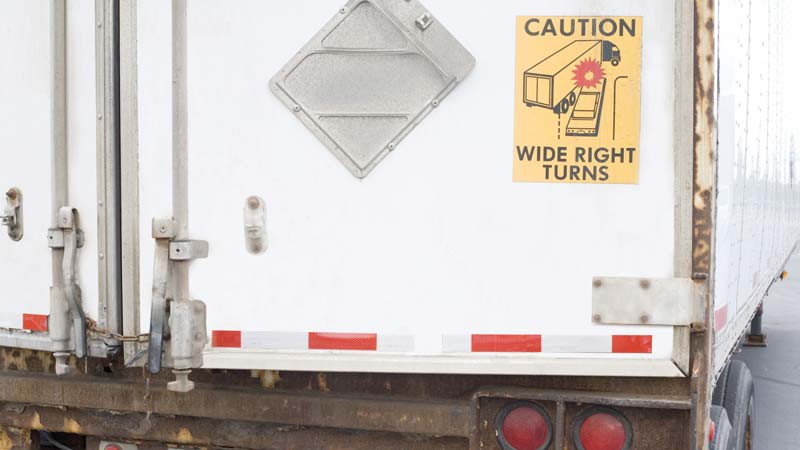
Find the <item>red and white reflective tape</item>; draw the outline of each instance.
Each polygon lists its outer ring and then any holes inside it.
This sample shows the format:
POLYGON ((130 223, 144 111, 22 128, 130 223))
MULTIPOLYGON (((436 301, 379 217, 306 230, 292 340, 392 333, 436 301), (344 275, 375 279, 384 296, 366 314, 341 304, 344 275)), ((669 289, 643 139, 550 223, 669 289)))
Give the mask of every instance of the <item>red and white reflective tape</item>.
MULTIPOLYGON (((565 335, 497 335, 476 334, 472 335, 446 335, 441 338, 441 353, 615 353, 648 354, 652 353, 652 335, 642 335, 569 336, 565 335)), ((260 332, 231 330, 232 331, 216 330, 212 332, 212 348, 228 348, 274 350, 332 350, 371 351, 393 353, 406 353, 415 351, 415 341, 412 335, 394 335, 347 333, 260 332)))
POLYGON ((22 329, 31 331, 48 332, 48 316, 39 314, 23 314, 22 321, 22 329))
POLYGON ((506 335, 475 334, 471 335, 452 335, 444 336, 442 340, 443 353, 592 353, 624 353, 647 354, 652 353, 652 336, 647 335, 506 335))
POLYGON ((276 350, 340 350, 390 352, 410 352, 414 350, 414 337, 409 335, 389 335, 370 333, 361 333, 279 332, 235 331, 213 330, 212 335, 212 348, 230 348, 276 350))

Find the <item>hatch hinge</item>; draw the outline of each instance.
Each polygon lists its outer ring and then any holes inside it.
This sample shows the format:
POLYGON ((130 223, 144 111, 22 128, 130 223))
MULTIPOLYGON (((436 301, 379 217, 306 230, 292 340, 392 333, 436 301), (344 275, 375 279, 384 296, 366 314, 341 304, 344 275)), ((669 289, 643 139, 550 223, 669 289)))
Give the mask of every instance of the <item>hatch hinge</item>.
POLYGON ((203 302, 198 300, 178 301, 167 298, 170 283, 171 261, 187 261, 208 258, 208 241, 196 240, 175 240, 176 226, 174 219, 168 219, 154 219, 152 223, 152 235, 156 243, 155 250, 149 345, 148 350, 148 368, 151 373, 158 373, 163 366, 175 368, 176 380, 168 384, 168 389, 183 392, 191 390, 194 384, 188 380, 189 370, 182 370, 188 367, 199 367, 202 363, 202 353, 207 341, 205 325, 206 310, 203 302))
POLYGON ((78 249, 84 245, 84 237, 79 225, 79 214, 76 208, 65 206, 59 209, 56 216, 57 227, 48 230, 48 246, 55 251, 59 251, 63 253, 60 260, 60 283, 56 283, 50 290, 50 313, 48 327, 51 340, 54 344, 56 350, 54 354, 56 361, 55 371, 59 375, 68 374, 70 370, 67 360, 72 350, 76 357, 81 358, 86 356, 87 347, 86 338, 86 320, 82 305, 81 290, 78 284, 77 275, 77 259, 78 249))

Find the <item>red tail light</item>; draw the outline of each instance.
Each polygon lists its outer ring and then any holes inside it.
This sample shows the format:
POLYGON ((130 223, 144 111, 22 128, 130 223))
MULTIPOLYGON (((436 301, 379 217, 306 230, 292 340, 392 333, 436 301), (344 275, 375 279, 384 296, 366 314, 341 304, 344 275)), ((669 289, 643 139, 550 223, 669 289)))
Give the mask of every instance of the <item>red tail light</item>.
POLYGON ((596 407, 587 409, 579 415, 573 428, 573 437, 579 450, 627 450, 631 448, 633 437, 632 428, 628 420, 618 412, 609 408, 596 407))
POLYGON ((544 409, 532 402, 517 402, 504 407, 497 417, 495 425, 498 440, 503 450, 543 450, 549 447, 552 437, 552 423, 544 409))

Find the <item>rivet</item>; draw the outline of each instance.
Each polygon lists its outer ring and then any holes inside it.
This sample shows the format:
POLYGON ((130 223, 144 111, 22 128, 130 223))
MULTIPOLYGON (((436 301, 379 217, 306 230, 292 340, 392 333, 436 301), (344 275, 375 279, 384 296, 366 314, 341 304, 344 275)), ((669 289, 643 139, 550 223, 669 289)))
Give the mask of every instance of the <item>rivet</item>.
POLYGON ((642 289, 649 289, 651 285, 650 281, 645 279, 641 279, 639 284, 642 289))
POLYGON ((343 8, 340 9, 340 13, 343 14, 345 14, 347 11, 347 9, 343 7, 343 8))
POLYGON ((395 146, 395 144, 394 143, 390 143, 388 146, 389 151, 390 150, 394 150, 395 146))
POLYGON ((160 228, 160 232, 165 233, 167 230, 168 229, 164 226, 161 226, 160 228))
POLYGON ((102 206, 104 205, 104 201, 100 200, 99 202, 98 200, 98 206, 102 206))
POLYGON ((295 112, 299 112, 301 111, 301 107, 299 105, 295 105, 293 109, 295 112))
POLYGON ((259 200, 256 196, 252 196, 248 198, 247 203, 249 208, 254 210, 259 208, 260 204, 259 200))
POLYGON ((646 314, 642 314, 640 317, 641 324, 642 323, 648 323, 650 320, 649 316, 646 314))
POLYGON ((97 118, 98 120, 102 120, 103 116, 102 114, 98 114, 97 118))
POLYGON ((432 102, 432 106, 435 108, 439 106, 439 100, 433 100, 432 102))
POLYGON ((593 322, 601 322, 601 316, 600 314, 596 314, 592 316, 593 322))
POLYGON ((104 259, 104 253, 99 253, 99 257, 100 259, 104 259))
POLYGON ((603 281, 595 279, 597 280, 593 280, 593 287, 598 288, 602 286, 602 282, 603 281))

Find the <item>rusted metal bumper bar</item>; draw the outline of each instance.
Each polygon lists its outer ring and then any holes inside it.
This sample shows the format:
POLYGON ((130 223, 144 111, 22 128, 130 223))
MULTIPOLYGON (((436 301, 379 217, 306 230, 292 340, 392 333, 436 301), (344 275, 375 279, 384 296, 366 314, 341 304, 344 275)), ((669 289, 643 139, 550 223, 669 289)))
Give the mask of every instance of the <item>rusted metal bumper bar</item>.
MULTIPOLYGON (((452 437, 434 437, 422 438, 418 436, 393 433, 278 425, 252 422, 169 416, 155 414, 131 413, 13 404, 3 404, 0 408, 0 423, 25 430, 45 430, 53 432, 73 433, 100 438, 107 437, 138 442, 169 443, 197 447, 212 447, 281 450, 395 450, 399 448, 421 450, 465 450, 469 446, 467 439, 452 437)), ((164 445, 154 445, 160 449, 164 445)))
POLYGON ((59 379, 53 376, 6 373, 0 376, 0 402, 4 402, 73 408, 79 408, 179 416, 187 416, 225 420, 236 420, 291 425, 444 436, 467 437, 472 421, 472 409, 470 400, 448 400, 424 401, 361 396, 339 396, 304 393, 272 391, 259 391, 216 387, 212 388, 198 384, 195 390, 187 394, 169 392, 164 384, 147 386, 144 382, 110 381, 99 378, 59 379))
POLYGON ((559 435, 563 435, 565 406, 571 404, 588 404, 656 410, 687 410, 691 408, 690 397, 642 395, 602 392, 496 386, 483 387, 461 399, 414 399, 385 396, 326 394, 318 392, 267 390, 213 386, 199 383, 191 393, 179 394, 167 390, 163 381, 147 383, 140 379, 123 381, 89 376, 66 379, 49 375, 6 372, 0 374, 0 425, 123 439, 156 441, 203 446, 263 449, 290 449, 318 448, 323 441, 326 449, 370 449, 413 448, 403 440, 414 439, 414 448, 442 450, 476 448, 494 431, 479 427, 481 417, 492 413, 493 409, 484 411, 482 405, 503 405, 506 401, 527 400, 556 403, 559 409, 559 435))

